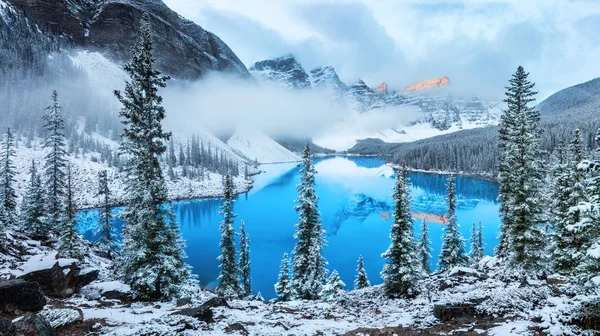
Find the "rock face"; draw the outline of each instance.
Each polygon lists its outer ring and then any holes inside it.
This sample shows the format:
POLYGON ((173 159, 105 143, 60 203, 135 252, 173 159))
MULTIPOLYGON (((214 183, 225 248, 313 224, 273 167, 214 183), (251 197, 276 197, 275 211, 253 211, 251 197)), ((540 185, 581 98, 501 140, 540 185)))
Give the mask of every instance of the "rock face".
POLYGON ((120 62, 129 60, 129 49, 136 40, 139 33, 139 23, 144 13, 149 13, 155 36, 155 45, 158 67, 166 73, 181 79, 196 79, 210 71, 221 71, 234 73, 244 77, 249 77, 247 69, 227 45, 216 36, 193 22, 182 17, 170 9, 160 0, 8 0, 8 2, 23 10, 26 14, 40 25, 57 34, 68 36, 78 45, 88 49, 104 51, 120 62))
POLYGON ((19 279, 0 282, 0 312, 11 314, 17 314, 21 312, 33 312, 41 310, 46 303, 46 299, 38 283, 30 282, 20 279, 19 279))

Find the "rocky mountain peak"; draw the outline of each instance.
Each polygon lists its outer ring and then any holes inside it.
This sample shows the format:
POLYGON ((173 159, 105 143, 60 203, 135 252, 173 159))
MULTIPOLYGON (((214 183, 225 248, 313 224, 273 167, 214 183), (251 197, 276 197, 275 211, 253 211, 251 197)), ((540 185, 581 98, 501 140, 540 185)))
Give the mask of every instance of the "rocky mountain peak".
POLYGON ((189 20, 182 17, 170 9, 160 0, 6 0, 25 12, 27 16, 40 25, 59 35, 67 36, 77 45, 89 50, 101 51, 117 61, 122 62, 129 60, 129 48, 136 42, 139 32, 139 23, 144 13, 149 13, 155 34, 155 47, 158 67, 168 74, 180 79, 196 79, 211 71, 220 71, 229 72, 248 77, 249 73, 243 64, 228 46, 215 35, 189 20))
POLYGON ((285 87, 300 89, 310 88, 311 84, 308 73, 304 69, 300 63, 295 59, 293 55, 289 54, 276 58, 257 62, 249 68, 250 72, 260 79, 273 82, 285 87))
POLYGON ((319 88, 327 88, 335 90, 342 90, 346 88, 346 84, 341 81, 338 75, 335 70, 332 66, 325 66, 321 67, 318 67, 310 71, 310 75, 311 81, 314 87, 319 88))
POLYGON ((441 87, 446 86, 450 84, 450 79, 445 76, 444 76, 437 78, 423 81, 415 83, 406 87, 401 90, 405 91, 417 91, 435 87, 441 87))

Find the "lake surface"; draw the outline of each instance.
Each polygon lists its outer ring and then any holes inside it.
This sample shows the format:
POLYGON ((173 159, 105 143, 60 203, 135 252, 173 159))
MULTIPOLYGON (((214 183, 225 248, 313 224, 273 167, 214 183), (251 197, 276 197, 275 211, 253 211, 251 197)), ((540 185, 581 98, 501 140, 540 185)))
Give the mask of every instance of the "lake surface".
MULTIPOLYGON (((328 243, 324 250, 329 270, 337 269, 348 289, 352 289, 358 255, 363 255, 366 270, 372 284, 378 284, 382 282, 379 274, 384 262, 381 256, 390 243, 389 232, 392 223, 393 201, 391 197, 394 178, 392 169, 379 158, 349 157, 328 157, 316 159, 316 191, 320 198, 319 205, 328 243)), ((255 176, 254 188, 246 194, 238 196, 234 208, 237 215, 235 228, 238 232, 240 221, 244 219, 251 242, 253 292, 261 292, 266 299, 275 297, 273 286, 276 282, 283 253, 292 251, 295 243, 293 236, 298 215, 294 210, 297 195, 296 186, 299 181, 299 167, 295 164, 262 165, 263 174, 255 176)), ((221 198, 176 202, 175 208, 183 236, 187 242, 188 262, 204 287, 214 288, 219 271, 217 257, 219 253, 219 231, 221 198)), ((456 178, 458 202, 457 215, 468 250, 471 223, 481 220, 484 228, 485 254, 492 254, 497 241, 500 222, 497 203, 498 187, 494 182, 460 175, 456 178)), ((427 173, 410 172, 411 207, 415 221, 415 234, 419 236, 421 218, 427 218, 433 247, 432 268, 436 267, 440 249, 444 215, 447 209, 445 198, 447 176, 427 173)), ((96 220, 96 212, 92 210, 80 213, 80 225, 82 232, 87 239, 94 240, 93 227, 96 220)))

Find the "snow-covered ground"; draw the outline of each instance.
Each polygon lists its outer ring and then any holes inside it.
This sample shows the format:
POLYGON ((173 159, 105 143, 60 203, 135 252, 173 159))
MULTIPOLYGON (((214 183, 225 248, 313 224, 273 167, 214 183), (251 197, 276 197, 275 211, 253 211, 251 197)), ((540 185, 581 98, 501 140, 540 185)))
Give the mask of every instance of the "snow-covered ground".
POLYGON ((262 164, 295 162, 301 160, 299 156, 291 152, 264 134, 258 131, 254 131, 246 129, 235 132, 227 142, 228 145, 236 151, 251 160, 255 160, 262 164))
MULTIPOLYGON (((497 258, 486 257, 474 266, 456 268, 445 274, 434 274, 419 283, 420 294, 411 299, 389 299, 380 285, 360 290, 342 291, 324 300, 279 302, 255 299, 227 301, 229 306, 212 307, 214 321, 208 323, 192 317, 177 315, 178 310, 198 307, 208 300, 215 297, 213 293, 197 289, 187 296, 187 302, 134 302, 107 298, 102 295, 108 292, 129 293, 129 287, 116 279, 112 272, 101 272, 99 279, 82 288, 80 293, 65 299, 51 299, 40 313, 54 326, 62 326, 80 317, 98 335, 224 335, 229 334, 248 335, 412 335, 419 331, 431 335, 479 334, 486 335, 578 335, 587 334, 574 324, 582 305, 598 299, 598 294, 584 294, 580 288, 560 283, 549 284, 545 281, 530 280, 526 283, 501 281, 497 258), (443 318, 442 314, 457 314, 453 319, 443 318)), ((56 258, 55 251, 32 240, 20 242, 31 255, 20 259, 0 254, 3 265, 0 269, 0 278, 13 277, 29 272, 49 268, 56 262, 63 265, 77 261, 56 258)), ((81 267, 108 269, 109 262, 89 252, 81 267)))

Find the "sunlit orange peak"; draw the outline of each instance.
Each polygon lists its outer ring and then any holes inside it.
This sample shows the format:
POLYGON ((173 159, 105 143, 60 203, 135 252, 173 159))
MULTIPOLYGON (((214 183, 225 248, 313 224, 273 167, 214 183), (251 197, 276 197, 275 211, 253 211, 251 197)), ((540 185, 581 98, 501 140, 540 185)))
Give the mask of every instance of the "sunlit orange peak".
POLYGON ((434 87, 439 87, 446 86, 450 84, 450 80, 446 77, 445 76, 433 79, 419 82, 408 86, 402 89, 405 91, 416 91, 434 87))

